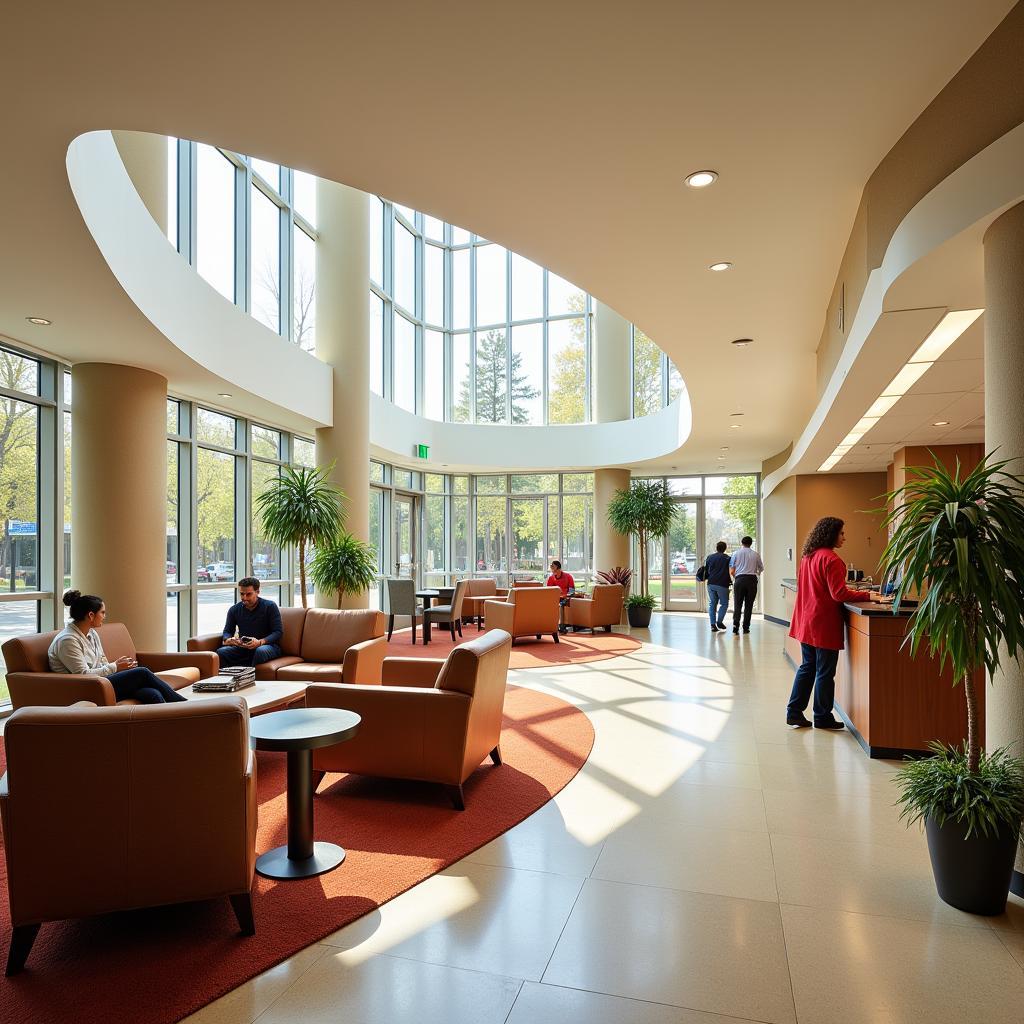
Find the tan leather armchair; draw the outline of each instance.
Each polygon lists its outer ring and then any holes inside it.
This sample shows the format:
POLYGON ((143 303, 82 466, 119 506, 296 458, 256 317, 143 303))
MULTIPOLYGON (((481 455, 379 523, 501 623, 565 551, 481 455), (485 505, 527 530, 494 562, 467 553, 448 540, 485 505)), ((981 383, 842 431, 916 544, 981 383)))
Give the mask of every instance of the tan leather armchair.
POLYGON ((526 636, 534 636, 538 640, 543 635, 550 635, 556 644, 558 640, 560 589, 556 587, 514 587, 504 602, 489 600, 485 602, 485 622, 488 629, 501 629, 509 632, 513 639, 526 636))
POLYGON ((326 772, 341 772, 393 778, 415 779, 444 784, 456 809, 465 809, 462 785, 488 755, 496 766, 501 764, 500 737, 511 642, 508 632, 492 630, 452 650, 444 661, 437 659, 387 658, 383 664, 382 686, 331 687, 311 685, 306 692, 307 707, 331 707, 349 709, 363 716, 358 734, 347 742, 313 751, 314 780, 318 783, 326 772))
POLYGON ((142 907, 229 897, 243 933, 254 933, 250 890, 254 874, 257 815, 255 764, 249 745, 248 715, 244 701, 235 695, 197 703, 118 707, 22 708, 5 723, 7 772, 0 781, 0 808, 8 873, 8 891, 13 929, 7 965, 8 976, 23 968, 41 923, 142 907))
MULTIPOLYGON (((58 630, 9 639, 1 646, 8 671, 7 680, 14 709, 32 706, 66 706, 81 700, 88 700, 98 705, 135 704, 133 699, 117 702, 111 683, 102 676, 51 672, 46 653, 58 630)), ((123 623, 107 622, 98 630, 106 657, 112 662, 123 656, 135 658, 141 666, 148 667, 159 677, 177 690, 201 679, 216 675, 219 669, 219 660, 216 653, 138 652, 126 627, 123 623)))
POLYGON ((565 610, 565 624, 580 629, 589 629, 593 631, 602 626, 606 632, 611 632, 612 626, 621 623, 624 598, 623 586, 617 584, 595 584, 589 597, 573 597, 565 610))
MULTIPOLYGON (((280 607, 283 631, 281 642, 282 656, 256 666, 257 680, 279 680, 360 684, 379 684, 381 666, 387 651, 385 614, 371 609, 341 610, 280 607)), ((189 638, 188 651, 214 651, 223 644, 222 634, 216 633, 189 638)))
POLYGON ((484 602, 489 599, 494 600, 508 596, 508 590, 498 588, 493 578, 467 579, 463 600, 462 615, 464 621, 476 621, 478 630, 483 630, 484 602))

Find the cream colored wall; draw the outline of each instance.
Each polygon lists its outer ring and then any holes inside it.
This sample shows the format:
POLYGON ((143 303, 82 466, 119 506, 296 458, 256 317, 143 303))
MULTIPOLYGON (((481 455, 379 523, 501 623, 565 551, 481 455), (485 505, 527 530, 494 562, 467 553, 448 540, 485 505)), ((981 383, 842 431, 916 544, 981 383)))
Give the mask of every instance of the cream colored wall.
POLYGON ((762 603, 765 614, 783 620, 788 619, 781 588, 781 579, 796 576, 796 565, 799 555, 796 538, 796 506, 797 478, 791 477, 781 483, 762 503, 762 556, 766 567, 762 579, 762 603))
POLYGON ((814 523, 824 516, 837 516, 845 521, 846 542, 840 553, 844 560, 872 575, 877 573, 879 559, 885 546, 884 515, 871 510, 880 509, 886 488, 886 472, 800 475, 796 477, 796 548, 793 561, 799 563, 799 550, 814 523))
POLYGON ((168 207, 167 142, 166 136, 140 132, 116 131, 112 133, 119 153, 132 182, 151 216, 166 234, 168 207))

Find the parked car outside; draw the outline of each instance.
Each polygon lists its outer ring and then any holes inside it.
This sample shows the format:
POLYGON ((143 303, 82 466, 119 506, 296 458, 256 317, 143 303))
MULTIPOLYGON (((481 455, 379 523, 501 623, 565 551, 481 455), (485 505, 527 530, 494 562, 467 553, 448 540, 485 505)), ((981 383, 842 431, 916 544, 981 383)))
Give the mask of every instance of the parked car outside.
POLYGON ((210 571, 212 579, 216 581, 233 581, 235 576, 233 563, 222 562, 218 562, 208 567, 210 571))
POLYGON ((177 567, 175 562, 168 560, 166 562, 166 582, 175 582, 177 575, 177 567))
POLYGON ((212 576, 209 567, 205 566, 199 566, 196 574, 198 582, 211 582, 212 576))

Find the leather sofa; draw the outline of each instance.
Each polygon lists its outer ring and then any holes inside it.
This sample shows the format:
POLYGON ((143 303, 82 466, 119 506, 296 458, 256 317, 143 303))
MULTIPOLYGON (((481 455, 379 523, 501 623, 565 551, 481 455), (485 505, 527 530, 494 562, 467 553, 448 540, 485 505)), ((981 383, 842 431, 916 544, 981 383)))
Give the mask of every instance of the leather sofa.
MULTIPOLYGON (((256 666, 257 680, 273 680, 357 684, 380 684, 381 668, 387 649, 384 613, 371 609, 338 610, 281 606, 283 634, 280 643, 282 656, 256 666)), ((222 644, 222 633, 216 633, 189 638, 187 645, 189 652, 215 652, 222 644)))
POLYGON ((229 897, 243 934, 254 933, 250 891, 254 875, 257 814, 255 763, 249 744, 248 711, 241 697, 227 696, 198 703, 113 707, 22 708, 9 717, 5 730, 7 772, 0 781, 0 807, 8 874, 8 891, 13 929, 7 964, 8 976, 23 968, 41 923, 151 906, 229 897))
POLYGON ((485 601, 485 622, 487 629, 501 629, 509 633, 513 640, 520 637, 549 635, 558 643, 560 589, 556 587, 515 587, 509 593, 505 601, 485 601))
MULTIPOLYGON (((7 680, 14 709, 31 706, 67 706, 84 699, 100 706, 112 706, 116 704, 135 704, 134 699, 116 701, 112 685, 106 678, 96 675, 55 673, 50 670, 47 651, 58 630, 8 639, 1 648, 7 667, 7 680)), ((149 668, 175 689, 180 689, 200 679, 217 675, 220 660, 212 653, 162 653, 137 651, 128 630, 123 623, 107 622, 98 629, 104 651, 110 662, 124 656, 134 657, 141 666, 149 668)))
POLYGON ((319 783, 328 771, 383 777, 421 780, 445 785, 456 810, 464 810, 463 784, 489 755, 495 765, 501 765, 500 740, 506 682, 512 641, 507 631, 492 630, 453 649, 445 659, 386 658, 382 666, 382 686, 309 686, 306 696, 306 707, 331 707, 349 709, 363 716, 357 735, 343 743, 313 751, 314 783, 319 783))
POLYGON ((463 621, 476 621, 479 630, 483 629, 484 602, 489 599, 494 600, 507 596, 509 590, 497 588, 496 581, 492 578, 477 578, 467 580, 463 598, 462 615, 463 621))
POLYGON ((596 584, 592 588, 590 597, 573 597, 565 610, 565 624, 580 629, 589 629, 593 631, 602 626, 606 632, 611 632, 612 626, 621 622, 624 599, 623 587, 618 584, 596 584))

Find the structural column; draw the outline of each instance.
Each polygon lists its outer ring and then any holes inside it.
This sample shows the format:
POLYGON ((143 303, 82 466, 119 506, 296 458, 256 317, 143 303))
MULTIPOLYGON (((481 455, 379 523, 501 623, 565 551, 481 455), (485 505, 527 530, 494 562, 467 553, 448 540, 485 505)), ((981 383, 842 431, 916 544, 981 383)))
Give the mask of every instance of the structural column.
MULTIPOLYGON (((1018 475, 1024 474, 1024 405, 1021 400, 1024 389, 1024 214, 1024 204, 1019 204, 1001 216, 989 228, 984 237, 985 285, 985 345, 984 349, 986 450, 998 449, 997 458, 1014 460, 1009 468, 1018 475)), ((986 706, 986 748, 991 749, 1007 746, 1018 756, 1024 756, 1024 666, 1006 659, 1004 650, 1003 667, 993 679, 986 706)), ((1013 889, 1019 895, 1024 895, 1024 852, 1023 848, 1018 850, 1013 889)))
MULTIPOLYGON (((330 479, 346 494, 346 528, 361 541, 369 540, 369 196, 360 191, 321 179, 318 183, 318 232, 316 288, 316 355, 333 368, 333 426, 317 430, 317 465, 323 467, 334 464, 330 479)), ((346 599, 345 607, 368 607, 367 593, 346 599)), ((317 606, 335 607, 336 595, 316 593, 317 606)))
MULTIPOLYGON (((630 328, 629 322, 601 302, 596 302, 593 351, 594 393, 594 421, 600 423, 630 419, 631 407, 629 354, 630 328)), ((608 523, 607 508, 616 490, 629 488, 630 474, 629 469, 596 469, 594 485, 594 571, 606 570, 619 566, 628 566, 630 561, 630 540, 612 529, 608 523)))
POLYGON ((72 518, 73 526, 71 579, 73 588, 104 598, 110 621, 125 622, 139 651, 165 651, 166 647, 166 612, 165 579, 167 510, 166 379, 151 371, 123 365, 81 362, 72 368, 72 518))

